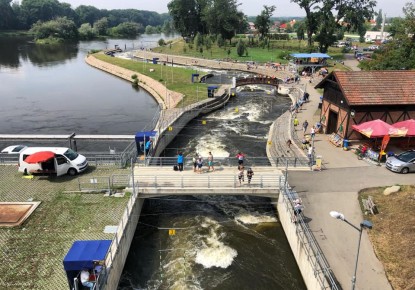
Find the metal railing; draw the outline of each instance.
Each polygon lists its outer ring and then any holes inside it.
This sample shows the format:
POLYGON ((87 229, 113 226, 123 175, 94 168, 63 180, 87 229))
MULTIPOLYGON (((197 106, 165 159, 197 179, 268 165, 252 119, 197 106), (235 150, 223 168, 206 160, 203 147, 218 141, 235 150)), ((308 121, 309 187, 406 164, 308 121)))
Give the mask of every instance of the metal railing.
MULTIPOLYGON (((296 230, 296 234, 298 237, 302 246, 307 254, 309 263, 310 263, 314 272, 314 275, 317 279, 322 289, 329 289, 338 290, 342 289, 335 276, 319 245, 307 223, 305 222, 303 213, 297 214, 296 230)), ((291 189, 285 181, 284 184, 280 184, 280 192, 282 193, 283 201, 291 216, 294 216, 294 200, 298 198, 297 192, 291 190, 291 189)))
MULTIPOLYGON (((135 177, 135 185, 141 188, 205 188, 209 189, 216 188, 236 188, 241 187, 238 175, 234 174, 214 175, 205 174, 185 175, 177 176, 171 175, 141 175, 135 177)), ((284 176, 272 174, 255 174, 252 178, 249 186, 253 188, 279 188, 280 184, 284 182, 284 176)), ((243 184, 244 188, 247 186, 248 179, 245 175, 243 184)))
POLYGON ((110 194, 114 191, 120 188, 123 188, 131 186, 131 180, 132 182, 131 174, 123 174, 125 175, 119 174, 121 175, 101 176, 93 177, 95 176, 83 177, 82 176, 78 177, 78 185, 79 191, 100 192, 104 191, 110 193, 110 194))
MULTIPOLYGON (((244 161, 244 167, 257 166, 257 167, 264 166, 272 166, 271 160, 276 167, 309 167, 309 159, 304 157, 277 157, 273 158, 263 157, 246 157, 244 161)), ((144 159, 137 159, 136 161, 139 166, 172 166, 177 165, 177 157, 148 157, 144 159)), ((238 167, 238 159, 234 157, 224 157, 226 158, 215 157, 214 162, 214 166, 221 167, 219 166, 228 167, 238 167)), ((192 168, 193 166, 192 157, 185 157, 184 164, 185 168, 192 168)), ((203 159, 207 161, 207 157, 203 159)), ((206 162, 203 164, 206 165, 206 162)))
POLYGON ((135 140, 134 140, 125 148, 120 157, 121 167, 126 167, 132 159, 137 157, 138 154, 137 149, 137 145, 135 140))

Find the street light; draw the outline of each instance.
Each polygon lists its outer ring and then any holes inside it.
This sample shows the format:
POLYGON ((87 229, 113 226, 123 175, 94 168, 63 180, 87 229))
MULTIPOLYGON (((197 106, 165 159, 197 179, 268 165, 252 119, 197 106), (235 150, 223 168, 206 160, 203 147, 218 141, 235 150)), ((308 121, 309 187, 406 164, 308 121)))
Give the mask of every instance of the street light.
POLYGON ((360 249, 361 236, 362 236, 363 229, 372 229, 373 225, 370 221, 364 220, 360 223, 360 228, 356 226, 351 223, 345 218, 344 214, 334 211, 330 211, 330 216, 334 218, 339 219, 345 222, 351 226, 355 229, 359 231, 359 236, 357 252, 356 257, 354 272, 354 274, 352 278, 352 285, 351 289, 353 290, 355 289, 356 279, 356 274, 357 270, 358 260, 360 249))

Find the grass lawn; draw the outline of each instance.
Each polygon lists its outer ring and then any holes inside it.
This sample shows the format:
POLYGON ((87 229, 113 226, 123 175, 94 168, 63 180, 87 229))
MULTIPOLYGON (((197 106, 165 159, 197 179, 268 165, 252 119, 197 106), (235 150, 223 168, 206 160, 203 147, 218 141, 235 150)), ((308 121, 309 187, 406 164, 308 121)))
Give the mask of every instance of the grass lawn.
MULTIPOLYGON (((128 199, 127 195, 122 198, 104 197, 102 193, 93 194, 69 193, 63 192, 78 190, 78 178, 68 176, 44 178, 35 177, 35 180, 22 179, 22 174, 17 172, 16 166, 0 166, 0 177, 2 184, 0 191, 0 201, 26 201, 30 199, 42 202, 39 206, 22 226, 11 228, 0 228, 0 289, 67 289, 67 282, 62 262, 73 241, 78 240, 112 239, 114 235, 103 233, 104 227, 108 225, 118 225, 128 199)), ((79 177, 87 179, 92 177, 107 176, 114 174, 129 174, 129 169, 91 167, 79 177)))
MULTIPOLYGON (((285 64, 289 62, 285 57, 291 53, 308 52, 307 43, 306 41, 291 40, 272 40, 269 47, 262 48, 258 47, 248 47, 248 56, 238 56, 235 45, 236 40, 233 40, 233 46, 229 46, 229 42, 227 42, 225 47, 220 48, 213 44, 211 49, 207 49, 203 46, 203 52, 199 52, 193 44, 193 49, 190 49, 189 44, 184 42, 184 40, 180 39, 164 46, 154 48, 153 51, 168 54, 189 56, 193 57, 213 59, 224 59, 229 58, 243 62, 248 61, 254 61, 262 63, 269 62, 277 62, 285 64), (228 49, 230 50, 230 54, 228 56, 228 49)), ((334 48, 330 47, 328 54, 334 58, 340 60, 344 58, 340 48, 334 48)))
MULTIPOLYGON (((123 59, 120 58, 107 56, 101 53, 98 53, 93 55, 98 59, 145 75, 154 79, 167 86, 168 89, 184 94, 185 96, 181 103, 177 107, 185 106, 207 98, 207 84, 201 83, 191 83, 191 77, 192 73, 196 73, 196 70, 177 67, 173 67, 168 65, 164 66, 159 64, 146 63, 139 61, 135 61, 123 59), (154 69, 154 72, 150 72, 150 69, 154 69)), ((204 73, 199 72, 201 77, 204 73)))
POLYGON ((389 280, 394 289, 415 289, 415 223, 415 186, 401 186, 401 191, 387 196, 383 195, 384 188, 374 188, 362 190, 359 194, 361 199, 371 195, 379 210, 378 215, 364 217, 373 222, 373 229, 369 231, 369 235, 379 260, 383 263, 389 280))

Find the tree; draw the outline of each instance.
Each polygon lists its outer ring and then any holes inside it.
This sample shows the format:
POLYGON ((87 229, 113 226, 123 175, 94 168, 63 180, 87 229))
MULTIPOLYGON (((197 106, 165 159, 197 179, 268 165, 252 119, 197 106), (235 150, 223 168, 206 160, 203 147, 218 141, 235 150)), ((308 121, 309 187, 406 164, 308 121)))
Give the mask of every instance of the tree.
POLYGON ((261 38, 265 37, 269 32, 269 31, 271 24, 271 18, 276 8, 275 6, 269 6, 263 5, 264 9, 260 12, 262 13, 256 17, 255 24, 256 29, 257 29, 261 36, 261 38))
POLYGON ((59 17, 51 21, 43 22, 39 21, 34 24, 30 31, 32 32, 37 40, 41 39, 52 38, 64 40, 77 39, 78 37, 78 30, 74 21, 70 20, 65 17, 59 17))
POLYGON ((75 9, 76 14, 77 14, 79 19, 79 23, 89 23, 92 25, 98 20, 102 17, 101 14, 100 10, 93 6, 91 6, 81 5, 75 9))
POLYGON ((171 16, 173 20, 176 30, 184 37, 194 37, 197 32, 205 33, 206 23, 202 19, 202 13, 206 8, 208 0, 173 0, 168 3, 168 9, 171 16))
POLYGON ((113 36, 136 37, 134 36, 137 36, 139 32, 140 26, 138 23, 130 22, 124 22, 115 27, 113 27, 110 31, 113 36))
POLYGON ((245 44, 240 38, 239 40, 236 47, 237 53, 239 57, 243 56, 245 54, 246 46, 245 48, 245 44))
POLYGON ((16 16, 11 6, 11 4, 12 0, 0 0, 0 29, 8 29, 12 28, 15 23, 16 19, 16 16))
POLYGON ((79 34, 79 37, 82 39, 89 40, 94 38, 95 36, 96 38, 96 30, 92 28, 91 24, 87 23, 83 23, 78 30, 79 34))
MULTIPOLYGON (((373 9, 376 5, 376 0, 290 0, 293 2, 298 4, 306 13, 306 22, 308 41, 308 45, 312 46, 312 35, 317 32, 320 26, 321 20, 320 16, 323 14, 319 13, 323 10, 326 11, 331 10, 334 18, 330 17, 332 22, 337 26, 343 23, 347 25, 347 30, 354 29, 362 33, 365 20, 371 18, 373 14, 373 9)), ((323 28, 326 34, 330 28, 323 28)), ((330 13, 325 12, 325 16, 330 13)), ((327 23, 327 19, 323 20, 327 23)))
POLYGON ((108 19, 105 17, 102 18, 94 22, 93 27, 97 35, 107 35, 108 25, 108 19))
POLYGON ((221 34, 218 34, 217 37, 216 42, 218 47, 221 47, 225 45, 225 42, 221 34))
POLYGON ((56 0, 22 0, 20 7, 21 7, 21 12, 25 23, 24 24, 26 28, 31 27, 32 24, 38 21, 45 22, 53 19, 57 17, 61 17, 68 16, 67 14, 72 14, 68 10, 68 3, 60 3, 56 0))
POLYGON ((383 20, 382 10, 381 8, 377 14, 375 21, 376 21, 376 25, 375 25, 374 29, 379 30, 381 28, 383 20))
POLYGON ((230 42, 235 33, 238 29, 244 22, 245 17, 243 13, 237 10, 239 5, 236 0, 210 0, 204 11, 203 15, 202 20, 207 26, 209 34, 221 34, 224 39, 228 39, 230 42))
POLYGON ((298 25, 296 29, 297 36, 298 40, 303 40, 306 38, 304 37, 305 31, 305 23, 303 22, 298 23, 297 21, 296 25, 298 25))
POLYGON ((371 70, 386 70, 415 69, 415 2, 413 3, 407 3, 404 8, 405 19, 401 22, 400 20, 393 21, 394 38, 383 47, 379 52, 375 52, 371 61, 364 61, 360 63, 361 68, 371 70))
POLYGON ((203 46, 203 36, 198 32, 195 37, 194 40, 194 44, 196 48, 198 48, 202 46, 203 46))

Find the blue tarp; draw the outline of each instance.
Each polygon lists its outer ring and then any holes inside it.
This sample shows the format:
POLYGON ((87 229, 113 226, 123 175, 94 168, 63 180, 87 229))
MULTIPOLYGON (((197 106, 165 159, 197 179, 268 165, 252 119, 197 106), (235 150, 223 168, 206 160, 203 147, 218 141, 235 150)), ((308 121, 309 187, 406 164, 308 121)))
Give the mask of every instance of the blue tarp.
POLYGON ((294 53, 290 55, 294 57, 295 58, 330 58, 332 57, 328 55, 323 53, 294 53))
POLYGON ((155 136, 157 132, 155 131, 143 131, 141 132, 137 132, 135 136, 136 143, 143 142, 145 143, 145 141, 149 140, 150 137, 154 137, 155 136))
POLYGON ((218 88, 218 86, 208 86, 208 88, 206 89, 210 90, 214 90, 218 88))
POLYGON ((85 268, 92 269, 94 266, 94 261, 100 261, 104 260, 110 246, 112 240, 92 240, 88 241, 75 241, 65 257, 63 263, 65 271, 80 271, 85 268))

